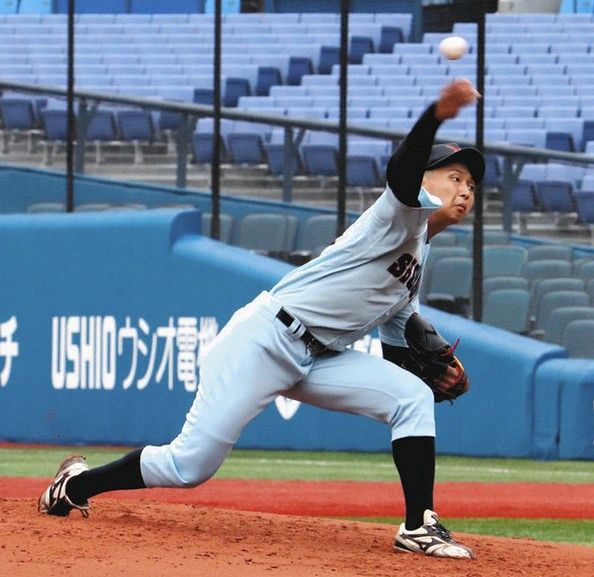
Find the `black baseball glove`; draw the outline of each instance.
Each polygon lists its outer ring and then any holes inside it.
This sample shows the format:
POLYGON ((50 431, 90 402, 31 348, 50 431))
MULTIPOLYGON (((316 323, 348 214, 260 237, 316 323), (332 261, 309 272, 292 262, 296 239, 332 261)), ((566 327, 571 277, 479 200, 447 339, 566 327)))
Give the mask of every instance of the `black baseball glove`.
POLYGON ((406 322, 404 334, 409 348, 409 353, 405 368, 415 374, 425 382, 433 391, 435 402, 441 402, 447 399, 451 402, 468 391, 469 383, 464 367, 454 353, 455 346, 453 347, 441 336, 428 320, 415 313, 406 322), (445 375, 448 367, 454 367, 458 372, 456 384, 447 390, 438 384, 445 375))

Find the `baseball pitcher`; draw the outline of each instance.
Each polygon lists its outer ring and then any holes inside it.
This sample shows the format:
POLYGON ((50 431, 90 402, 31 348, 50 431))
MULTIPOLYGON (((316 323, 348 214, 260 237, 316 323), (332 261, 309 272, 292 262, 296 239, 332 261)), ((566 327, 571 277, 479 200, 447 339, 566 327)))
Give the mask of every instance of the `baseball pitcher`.
POLYGON ((385 192, 341 237, 313 260, 287 274, 276 285, 236 312, 210 346, 201 365, 199 389, 180 433, 165 446, 147 446, 101 467, 89 469, 83 457, 71 456, 61 464, 53 482, 40 497, 38 507, 42 514, 65 516, 74 508, 88 516, 89 498, 106 491, 152 487, 194 487, 208 480, 220 467, 246 425, 279 395, 330 410, 359 414, 384 423, 389 428, 394 461, 400 477, 406 503, 406 518, 395 535, 394 550, 438 557, 473 558, 472 550, 456 541, 440 521, 433 505, 435 454, 434 401, 455 398, 469 388, 465 372, 452 347, 418 313, 418 291, 431 238, 450 225, 460 223, 473 208, 475 186, 484 176, 484 158, 478 150, 451 144, 432 145, 438 129, 445 120, 456 117, 461 107, 475 103, 478 93, 467 80, 455 80, 443 87, 439 98, 428 107, 388 161, 385 192), (352 343, 379 326, 385 358, 379 358, 348 348, 352 343))

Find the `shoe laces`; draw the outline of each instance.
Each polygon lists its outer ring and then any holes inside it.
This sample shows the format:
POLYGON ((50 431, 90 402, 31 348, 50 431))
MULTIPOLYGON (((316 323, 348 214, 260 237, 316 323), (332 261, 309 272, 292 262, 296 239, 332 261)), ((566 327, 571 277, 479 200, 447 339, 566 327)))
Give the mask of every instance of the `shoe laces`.
POLYGON ((440 537, 447 540, 451 540, 451 532, 440 523, 438 522, 431 526, 433 531, 440 537))

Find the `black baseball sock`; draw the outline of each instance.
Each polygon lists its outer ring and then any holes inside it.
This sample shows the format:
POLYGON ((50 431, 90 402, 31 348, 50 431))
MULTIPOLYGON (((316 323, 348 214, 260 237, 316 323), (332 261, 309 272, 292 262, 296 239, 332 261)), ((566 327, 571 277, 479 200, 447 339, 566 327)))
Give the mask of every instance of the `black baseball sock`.
POLYGON ((131 452, 120 459, 99 467, 91 469, 71 478, 68 482, 66 492, 68 497, 75 503, 81 504, 91 497, 104 492, 116 490, 133 489, 138 489, 146 487, 141 475, 140 462, 140 456, 142 448, 131 452))
POLYGON ((433 509, 433 497, 435 462, 435 437, 419 436, 421 437, 409 437, 398 439, 392 442, 393 458, 401 480, 406 506, 406 515, 405 526, 407 530, 413 530, 420 527, 423 523, 423 514, 425 509, 433 509))

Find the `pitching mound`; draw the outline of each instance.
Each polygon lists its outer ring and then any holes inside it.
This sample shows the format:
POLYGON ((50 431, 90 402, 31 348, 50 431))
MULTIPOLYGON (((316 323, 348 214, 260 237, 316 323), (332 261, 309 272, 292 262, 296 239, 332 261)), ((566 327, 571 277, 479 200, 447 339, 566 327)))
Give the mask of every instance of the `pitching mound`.
POLYGON ((89 520, 74 511, 68 519, 38 515, 33 500, 16 499, 0 500, 0 575, 41 577, 68 576, 110 577, 116 575, 127 575, 135 577, 176 576, 259 577, 310 577, 325 576, 416 577, 425 573, 456 577, 508 577, 512 575, 547 577, 586 576, 594 565, 594 548, 548 544, 525 540, 459 535, 460 540, 474 548, 478 559, 462 561, 431 559, 416 555, 393 552, 391 546, 395 528, 385 525, 207 508, 203 506, 141 501, 127 501, 102 498, 96 500, 89 520))

